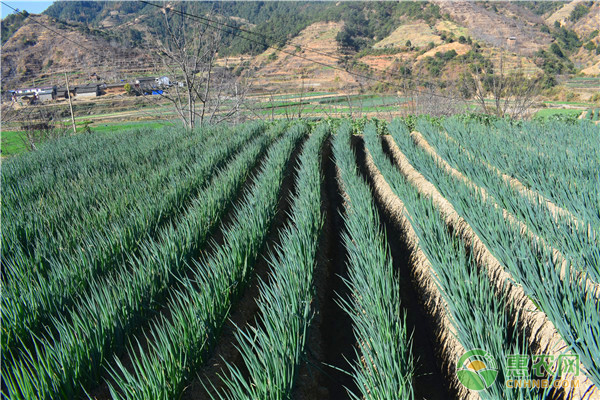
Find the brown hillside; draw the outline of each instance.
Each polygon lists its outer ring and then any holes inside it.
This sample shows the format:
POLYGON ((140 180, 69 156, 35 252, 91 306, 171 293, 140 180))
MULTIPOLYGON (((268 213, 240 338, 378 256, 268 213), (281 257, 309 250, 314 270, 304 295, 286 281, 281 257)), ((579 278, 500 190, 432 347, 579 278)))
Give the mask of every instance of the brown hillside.
POLYGON ((517 4, 505 3, 494 3, 495 10, 488 9, 482 5, 467 1, 438 1, 437 3, 444 12, 449 14, 454 20, 467 28, 474 39, 485 42, 496 47, 502 47, 526 55, 532 54, 540 48, 549 46, 551 40, 551 36, 540 31, 539 26, 543 21, 538 17, 517 4), (516 43, 511 43, 507 40, 511 37, 516 37, 516 43))
POLYGON ((403 47, 409 39, 413 46, 426 46, 429 42, 433 42, 435 44, 439 44, 442 42, 439 36, 434 32, 436 31, 423 21, 416 21, 403 24, 393 31, 390 35, 378 42, 372 47, 376 48, 403 47))
MULTIPOLYGON (((284 91, 288 88, 298 88, 304 85, 305 90, 340 89, 346 89, 356 87, 358 83, 354 76, 343 71, 317 64, 299 57, 277 52, 273 49, 269 49, 262 54, 255 58, 253 64, 257 70, 255 74, 255 86, 262 87, 267 90, 284 91)), ((336 36, 341 29, 343 24, 335 22, 318 22, 307 27, 285 47, 285 52, 291 52, 328 65, 338 65, 338 59, 343 57, 338 47, 336 36), (300 46, 301 50, 296 47, 300 46)))
POLYGON ((552 25, 555 21, 559 21, 563 25, 570 29, 574 30, 584 41, 594 30, 600 30, 600 2, 593 2, 590 8, 590 12, 574 23, 569 18, 570 14, 578 3, 582 3, 582 0, 576 0, 567 4, 566 4, 548 17, 546 21, 548 25, 552 25))
POLYGON ((61 25, 54 23, 49 16, 31 14, 20 29, 13 34, 3 47, 1 61, 3 89, 11 89, 21 86, 47 84, 55 84, 60 85, 64 83, 64 77, 61 73, 65 71, 77 71, 72 77, 76 81, 85 82, 94 73, 107 81, 119 79, 126 71, 138 70, 149 67, 148 61, 142 50, 123 48, 114 41, 109 41, 99 36, 87 33, 82 27, 61 25), (49 27, 61 34, 59 35, 37 24, 33 20, 49 27))
POLYGON ((417 62, 427 57, 434 57, 436 53, 440 52, 443 53, 447 52, 451 50, 455 50, 458 55, 463 55, 470 51, 471 46, 465 44, 461 44, 457 42, 443 44, 432 49, 417 57, 417 62))

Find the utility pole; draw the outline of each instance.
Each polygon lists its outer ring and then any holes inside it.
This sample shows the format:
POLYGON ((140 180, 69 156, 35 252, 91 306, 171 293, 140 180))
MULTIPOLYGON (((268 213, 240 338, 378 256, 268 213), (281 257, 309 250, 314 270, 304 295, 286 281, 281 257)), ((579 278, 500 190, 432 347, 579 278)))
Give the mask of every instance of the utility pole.
POLYGON ((73 133, 76 134, 76 126, 75 124, 73 111, 71 98, 69 86, 69 82, 67 77, 67 73, 65 71, 65 78, 66 84, 67 94, 70 110, 71 117, 72 123, 73 133))

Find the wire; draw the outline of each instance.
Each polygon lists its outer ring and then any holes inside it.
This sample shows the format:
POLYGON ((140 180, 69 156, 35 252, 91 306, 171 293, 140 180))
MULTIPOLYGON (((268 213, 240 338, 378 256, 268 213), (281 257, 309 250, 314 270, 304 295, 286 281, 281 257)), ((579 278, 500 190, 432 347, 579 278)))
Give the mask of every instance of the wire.
MULTIPOLYGON (((33 18, 30 20, 35 23, 54 33, 59 36, 76 45, 88 51, 94 51, 90 49, 75 41, 45 25, 37 21, 33 18)), ((11 9, 16 12, 20 12, 15 8, 9 5, 3 1, 0 1, 0 3, 11 9)))
MULTIPOLYGON (((238 30, 242 32, 263 38, 265 40, 272 40, 272 38, 266 35, 256 32, 245 29, 235 25, 230 25, 226 23, 213 20, 209 18, 198 15, 191 14, 181 11, 181 13, 209 22, 214 23, 220 24, 229 28, 238 30)), ((333 53, 323 52, 313 49, 303 49, 303 50, 322 55, 341 61, 345 61, 346 60, 333 53)), ((156 7, 164 8, 162 7, 144 0, 139 0, 139 2, 156 7)), ((283 47, 281 46, 276 48, 282 49, 283 47)), ((266 41, 264 45, 267 45, 266 41)))
MULTIPOLYGON (((344 68, 337 67, 314 60, 308 58, 285 50, 283 46, 269 45, 266 40, 273 39, 268 36, 235 26, 224 23, 205 17, 177 10, 167 9, 183 16, 210 22, 211 23, 222 25, 232 29, 263 38, 264 42, 257 42, 246 37, 234 34, 234 36, 238 36, 244 39, 287 54, 305 59, 325 66, 344 71, 348 73, 365 79, 376 80, 381 83, 391 84, 390 82, 382 81, 372 77, 356 73, 348 70, 347 66, 344 68)), ((326 56, 343 63, 347 63, 347 59, 334 54, 300 46, 296 46, 303 51, 326 56)), ((411 81, 419 85, 424 84, 421 80, 395 73, 375 68, 368 66, 369 69, 395 77, 411 81)), ((419 93, 425 93, 440 97, 456 100, 458 98, 441 95, 436 93, 401 87, 402 89, 419 93)), ((162 9, 166 8, 149 2, 144 0, 138 0, 139 2, 162 9)), ((401 86, 396 84, 397 88, 401 86)))
MULTIPOLYGON (((213 20, 205 17, 173 9, 167 9, 166 7, 148 2, 144 0, 138 0, 139 2, 167 11, 171 11, 184 17, 193 19, 209 28, 220 30, 240 37, 245 40, 267 47, 288 55, 306 60, 313 63, 347 73, 353 76, 376 82, 395 86, 409 92, 422 94, 454 100, 458 98, 433 92, 403 87, 396 83, 380 79, 351 71, 346 68, 343 68, 320 61, 286 50, 282 47, 271 45, 265 42, 268 36, 260 34, 232 25, 213 20), (246 36, 242 36, 241 32, 264 38, 262 42, 253 39, 246 36), (238 32, 227 32, 227 30, 218 26, 211 25, 210 23, 223 26, 227 28, 238 32)), ((32 18, 33 22, 45 28, 59 36, 67 40, 88 51, 94 52, 94 51, 39 22, 32 18)), ((342 61, 347 61, 327 53, 312 49, 302 49, 308 52, 319 54, 342 61)), ((19 11, 3 1, 0 2, 16 12, 19 11)), ((415 81, 415 80, 404 76, 405 79, 415 81)), ((105 54, 96 53, 103 57, 105 54)), ((387 75, 394 75, 388 72, 387 75)), ((385 71, 378 70, 380 73, 385 71)))
POLYGON ((225 26, 230 29, 236 30, 245 33, 250 31, 229 25, 200 16, 193 14, 173 9, 168 9, 165 7, 142 0, 137 1, 158 8, 181 15, 181 16, 194 19, 205 26, 232 34, 241 38, 261 45, 291 56, 303 59, 310 62, 344 72, 360 78, 394 86, 409 92, 421 94, 453 100, 458 100, 458 97, 449 96, 433 92, 403 87, 396 83, 376 78, 371 76, 360 74, 338 66, 325 63, 284 49, 280 47, 275 46, 249 38, 238 33, 228 32, 224 29, 217 26, 212 26, 207 22, 203 21, 208 20, 215 24, 225 26))

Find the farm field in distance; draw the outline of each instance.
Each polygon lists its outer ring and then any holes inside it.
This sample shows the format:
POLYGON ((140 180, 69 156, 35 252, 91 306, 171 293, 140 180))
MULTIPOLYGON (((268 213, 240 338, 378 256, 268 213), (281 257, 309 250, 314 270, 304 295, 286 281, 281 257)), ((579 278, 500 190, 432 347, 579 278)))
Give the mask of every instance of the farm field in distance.
MULTIPOLYGON (((369 117, 390 120, 394 118, 413 114, 410 104, 412 100, 408 97, 386 94, 347 94, 332 92, 299 92, 271 96, 261 95, 250 95, 247 107, 252 112, 245 112, 247 118, 279 119, 291 119, 299 117, 312 118, 342 117, 351 118, 369 117)), ((79 132, 86 125, 94 132, 102 132, 106 130, 117 131, 124 130, 136 126, 170 126, 179 125, 180 121, 176 119, 176 113, 163 104, 157 105, 147 104, 148 100, 138 100, 146 107, 142 113, 136 107, 140 105, 134 102, 121 110, 110 112, 103 103, 112 103, 108 100, 103 99, 96 104, 90 100, 84 105, 92 107, 91 111, 84 110, 80 116, 76 111, 75 118, 79 132)), ((546 101, 545 108, 541 108, 534 113, 533 118, 540 119, 557 116, 573 117, 586 116, 588 111, 597 109, 594 103, 546 101)), ((2 129, 2 157, 8 157, 27 152, 26 142, 23 137, 24 133, 19 124, 9 123, 2 129)), ((465 111, 476 109, 476 105, 472 102, 462 105, 465 111)), ((48 106, 63 110, 65 104, 48 106)), ((68 124, 66 117, 61 123, 68 124)), ((228 108, 225 103, 222 109, 228 108)))
MULTIPOLYGON (((37 150, 1 160, 2 320, 0 337, 2 393, 8 399, 525 399, 600 399, 600 180, 600 131, 597 107, 576 121, 485 119, 464 116, 389 118, 295 118, 278 108, 281 119, 201 126, 191 131, 167 122, 147 121, 93 124, 91 131, 46 142, 37 150)), ((339 102, 341 113, 350 113, 347 99, 329 91, 299 99, 286 94, 272 100, 300 107, 307 98, 315 111, 339 102)), ((394 96, 354 96, 364 110, 395 103, 394 96)), ((18 153, 15 133, 4 132, 2 146, 18 153)))

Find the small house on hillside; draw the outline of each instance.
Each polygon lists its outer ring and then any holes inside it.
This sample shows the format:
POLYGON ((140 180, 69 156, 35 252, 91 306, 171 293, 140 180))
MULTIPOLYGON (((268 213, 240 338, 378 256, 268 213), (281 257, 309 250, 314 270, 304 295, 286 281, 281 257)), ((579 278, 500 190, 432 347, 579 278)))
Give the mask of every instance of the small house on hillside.
POLYGON ((39 87, 33 88, 17 89, 15 92, 15 97, 19 100, 25 100, 29 101, 36 100, 42 102, 52 100, 56 97, 56 89, 55 85, 50 87, 39 87))
POLYGON ((97 97, 99 94, 99 85, 95 84, 91 84, 93 85, 87 85, 77 86, 75 92, 77 98, 86 98, 97 97))
POLYGON ((144 77, 136 79, 135 84, 136 88, 145 89, 152 88, 156 86, 157 86, 157 78, 155 77, 144 77))

